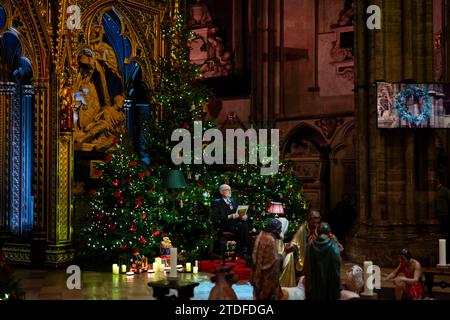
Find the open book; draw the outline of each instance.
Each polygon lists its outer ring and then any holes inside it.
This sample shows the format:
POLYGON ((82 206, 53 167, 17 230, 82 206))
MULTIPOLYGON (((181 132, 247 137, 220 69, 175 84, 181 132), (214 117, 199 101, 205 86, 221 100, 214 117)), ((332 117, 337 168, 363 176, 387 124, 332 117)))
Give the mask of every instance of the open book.
POLYGON ((245 216, 249 207, 248 205, 239 205, 236 211, 239 215, 239 219, 242 219, 243 216, 245 216))

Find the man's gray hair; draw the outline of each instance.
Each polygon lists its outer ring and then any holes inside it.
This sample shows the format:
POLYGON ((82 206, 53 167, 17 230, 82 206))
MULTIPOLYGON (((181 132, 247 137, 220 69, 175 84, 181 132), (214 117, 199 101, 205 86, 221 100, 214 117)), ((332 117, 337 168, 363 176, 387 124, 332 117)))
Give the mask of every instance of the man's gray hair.
POLYGON ((219 187, 219 191, 221 191, 225 189, 230 189, 231 191, 231 187, 227 184, 223 184, 219 187))

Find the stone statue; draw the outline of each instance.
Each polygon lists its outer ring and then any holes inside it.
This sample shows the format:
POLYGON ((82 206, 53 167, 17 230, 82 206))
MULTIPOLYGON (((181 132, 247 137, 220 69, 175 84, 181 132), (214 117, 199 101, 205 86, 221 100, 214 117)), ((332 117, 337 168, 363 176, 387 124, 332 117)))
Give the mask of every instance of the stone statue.
POLYGON ((205 3, 201 0, 196 0, 195 4, 191 5, 190 10, 190 15, 189 26, 192 27, 199 27, 208 25, 212 23, 212 19, 208 9, 205 3))

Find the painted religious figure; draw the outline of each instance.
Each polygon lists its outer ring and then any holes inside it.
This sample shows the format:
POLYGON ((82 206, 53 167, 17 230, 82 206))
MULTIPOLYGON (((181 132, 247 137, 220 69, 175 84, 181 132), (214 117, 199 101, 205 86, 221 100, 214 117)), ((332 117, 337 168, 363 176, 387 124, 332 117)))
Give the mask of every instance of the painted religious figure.
POLYGON ((115 134, 125 130, 125 116, 122 110, 124 98, 121 94, 111 98, 108 86, 107 75, 116 79, 120 79, 116 57, 113 48, 108 44, 103 41, 103 28, 99 25, 94 25, 92 29, 89 43, 91 47, 82 49, 78 57, 78 63, 79 73, 75 85, 75 98, 76 102, 74 116, 74 131, 75 149, 85 151, 99 150, 104 151, 112 148, 115 134))

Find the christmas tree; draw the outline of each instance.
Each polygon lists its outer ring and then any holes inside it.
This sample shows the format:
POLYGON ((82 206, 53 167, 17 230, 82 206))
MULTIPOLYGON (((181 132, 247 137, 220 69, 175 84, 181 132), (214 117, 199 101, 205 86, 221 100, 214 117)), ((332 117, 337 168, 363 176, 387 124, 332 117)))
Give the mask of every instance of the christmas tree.
POLYGON ((19 286, 18 281, 14 279, 13 274, 13 270, 10 264, 6 263, 3 252, 0 251, 0 300, 13 300, 21 298, 23 293, 19 286))
MULTIPOLYGON (((210 244, 214 240, 211 215, 211 200, 221 184, 230 181, 233 188, 238 191, 238 199, 241 204, 250 204, 249 213, 254 219, 253 227, 259 232, 267 222, 271 215, 265 214, 272 200, 284 202, 286 215, 290 221, 289 234, 293 234, 302 220, 307 209, 303 198, 300 192, 301 184, 288 170, 288 165, 284 162, 280 167, 280 173, 270 176, 261 176, 259 167, 250 164, 229 166, 219 165, 181 165, 175 166, 183 171, 187 180, 187 189, 176 195, 176 205, 174 245, 180 248, 188 257, 208 258, 210 244)), ((171 157, 172 149, 177 142, 171 142, 171 136, 175 129, 184 128, 194 135, 194 121, 202 121, 202 133, 217 126, 211 121, 205 121, 205 106, 214 99, 211 90, 205 85, 202 78, 201 66, 190 63, 190 42, 196 39, 196 35, 188 30, 185 23, 180 15, 176 15, 163 28, 162 34, 171 49, 167 57, 160 58, 153 73, 158 80, 154 93, 154 105, 158 105, 161 111, 159 118, 149 123, 147 145, 151 162, 161 168, 174 167, 171 157)), ((195 159, 192 151, 191 159, 195 159)))
POLYGON ((162 240, 163 232, 166 226, 173 223, 171 216, 164 205, 167 201, 167 196, 161 189, 161 184, 158 177, 154 175, 154 169, 139 160, 125 139, 121 136, 115 138, 116 147, 114 152, 106 155, 103 163, 98 164, 94 174, 100 178, 100 187, 89 190, 90 198, 90 209, 87 225, 81 232, 89 255, 94 254, 109 262, 116 261, 121 256, 128 257, 138 252, 143 255, 152 256, 158 254, 160 241, 162 240))

